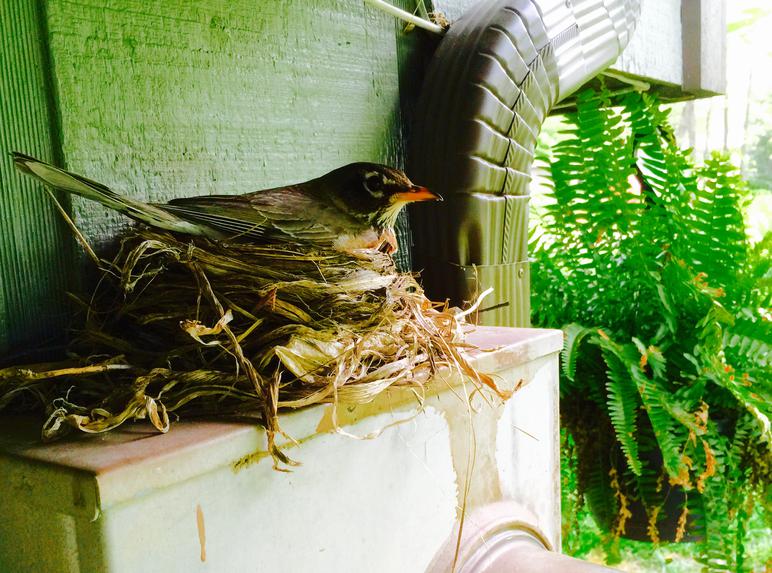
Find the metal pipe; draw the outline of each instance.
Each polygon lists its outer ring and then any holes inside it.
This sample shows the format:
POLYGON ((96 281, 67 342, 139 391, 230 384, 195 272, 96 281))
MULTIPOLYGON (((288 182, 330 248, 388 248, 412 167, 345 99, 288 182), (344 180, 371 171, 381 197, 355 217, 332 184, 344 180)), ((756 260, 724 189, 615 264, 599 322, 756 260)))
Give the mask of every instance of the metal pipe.
POLYGON ((553 550, 550 541, 538 526, 539 520, 531 511, 512 501, 501 501, 478 508, 466 519, 464 527, 458 522, 453 532, 427 569, 426 573, 602 573, 616 570, 563 555, 553 550))
POLYGON ((504 543, 495 549, 491 548, 486 551, 473 566, 466 566, 457 570, 460 573, 552 573, 556 572, 567 573, 597 573, 619 571, 604 566, 584 561, 548 550, 542 545, 537 543, 533 537, 523 531, 521 534, 512 536, 504 543))
POLYGON ((633 78, 627 75, 610 70, 603 71, 602 75, 615 79, 623 83, 630 85, 638 91, 647 91, 651 89, 651 84, 647 82, 633 78))
MULTIPOLYGON (((442 206, 428 211, 418 206, 410 213, 414 238, 414 268, 421 271, 427 296, 460 306, 474 299, 476 293, 492 285, 495 290, 474 318, 480 324, 504 326, 529 326, 530 270, 527 251, 530 172, 541 125, 553 107, 613 63, 629 41, 639 14, 641 0, 479 0, 460 18, 454 22, 437 49, 428 68, 415 115, 408 172, 413 179, 441 193, 446 199, 442 206)), ((646 83, 636 81, 632 89, 646 89, 646 83)))
POLYGON ((401 9, 383 0, 364 0, 365 4, 369 5, 393 16, 430 32, 440 35, 444 35, 445 31, 442 27, 432 22, 401 9))

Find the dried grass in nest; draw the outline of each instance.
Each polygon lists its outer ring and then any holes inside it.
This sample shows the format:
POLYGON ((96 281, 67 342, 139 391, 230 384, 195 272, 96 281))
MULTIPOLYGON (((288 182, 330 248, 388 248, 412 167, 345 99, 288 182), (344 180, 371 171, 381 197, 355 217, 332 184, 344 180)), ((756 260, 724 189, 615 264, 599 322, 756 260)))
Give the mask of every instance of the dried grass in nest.
POLYGON ((0 370, 0 411, 22 394, 49 410, 42 437, 50 440, 73 428, 92 433, 108 431, 129 420, 148 419, 160 432, 168 431, 170 415, 229 413, 259 410, 268 433, 270 451, 277 460, 290 462, 274 445, 279 410, 327 402, 366 404, 390 386, 408 386, 421 394, 427 381, 442 367, 449 366, 498 391, 490 378, 473 370, 459 351, 463 319, 453 310, 430 303, 413 276, 397 272, 390 256, 370 249, 353 255, 299 245, 261 245, 210 241, 140 229, 126 237, 112 263, 104 263, 104 272, 91 300, 84 304, 86 319, 71 346, 71 361, 0 370))

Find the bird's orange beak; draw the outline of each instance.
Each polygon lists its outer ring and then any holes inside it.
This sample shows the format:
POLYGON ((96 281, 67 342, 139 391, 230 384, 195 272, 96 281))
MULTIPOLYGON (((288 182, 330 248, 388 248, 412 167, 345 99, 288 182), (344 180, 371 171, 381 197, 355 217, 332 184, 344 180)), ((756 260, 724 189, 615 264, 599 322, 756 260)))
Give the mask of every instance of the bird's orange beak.
POLYGON ((440 195, 431 191, 425 187, 413 185, 409 191, 396 193, 392 196, 394 201, 406 202, 437 201, 443 201, 443 197, 440 195))

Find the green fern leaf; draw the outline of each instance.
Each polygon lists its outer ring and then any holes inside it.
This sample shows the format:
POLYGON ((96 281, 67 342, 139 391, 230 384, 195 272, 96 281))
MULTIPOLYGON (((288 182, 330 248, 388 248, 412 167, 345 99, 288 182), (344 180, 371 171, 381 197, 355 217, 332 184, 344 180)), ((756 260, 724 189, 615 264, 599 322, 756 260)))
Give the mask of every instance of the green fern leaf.
POLYGON ((584 338, 589 335, 595 333, 597 329, 585 327, 578 324, 570 324, 563 327, 564 337, 562 359, 562 367, 564 375, 570 380, 574 379, 576 368, 576 363, 579 353, 579 349, 584 338))
POLYGON ((630 378, 627 366, 623 363, 615 353, 607 348, 603 348, 602 353, 608 369, 606 383, 608 412, 618 441, 626 457, 629 469, 636 475, 640 476, 642 472, 641 463, 638 450, 636 417, 640 401, 638 397, 638 390, 630 378))

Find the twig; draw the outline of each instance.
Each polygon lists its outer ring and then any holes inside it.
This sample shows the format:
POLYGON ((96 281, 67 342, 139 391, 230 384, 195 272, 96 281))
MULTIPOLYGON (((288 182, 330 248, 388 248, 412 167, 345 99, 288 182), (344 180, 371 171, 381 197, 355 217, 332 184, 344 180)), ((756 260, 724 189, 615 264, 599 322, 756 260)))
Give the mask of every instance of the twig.
POLYGON ((74 234, 76 238, 88 255, 99 269, 101 266, 101 261, 84 236, 74 223, 51 190, 46 187, 46 191, 53 201, 56 207, 74 234))
POLYGON ((383 0, 363 0, 369 5, 415 26, 436 34, 441 35, 445 35, 445 29, 435 23, 415 15, 399 8, 383 0))

